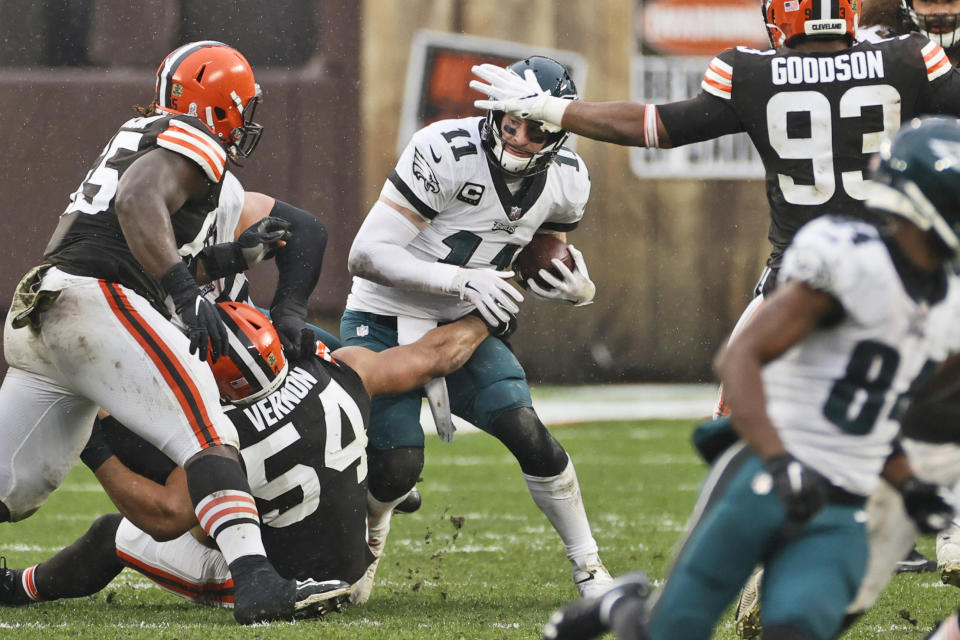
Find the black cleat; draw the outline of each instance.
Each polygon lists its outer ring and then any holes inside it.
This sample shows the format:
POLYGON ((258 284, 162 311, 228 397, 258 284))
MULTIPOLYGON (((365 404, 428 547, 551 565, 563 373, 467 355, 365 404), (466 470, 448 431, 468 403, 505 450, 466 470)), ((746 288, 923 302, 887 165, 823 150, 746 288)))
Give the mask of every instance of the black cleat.
POLYGON ((937 570, 937 561, 931 560, 922 554, 914 547, 907 557, 897 563, 896 573, 906 573, 911 572, 916 573, 933 572, 937 570))
POLYGON ((395 506, 394 511, 401 513, 412 513, 418 510, 421 506, 422 502, 420 493, 416 487, 413 487, 403 500, 395 506))
POLYGON ((0 556, 0 606, 21 606, 33 602, 25 593, 20 585, 22 570, 8 570, 5 557, 0 556))
POLYGON ((351 585, 343 581, 337 580, 318 581, 311 579, 297 581, 295 611, 295 618, 303 618, 322 617, 329 613, 341 611, 350 593, 351 585))
MULTIPOLYGON (((234 606, 234 617, 237 622, 244 625, 277 620, 292 620, 295 616, 295 604, 297 597, 297 581, 282 578, 264 557, 262 563, 257 562, 256 568, 245 572, 244 578, 236 586, 234 606)), ((242 558, 231 565, 231 572, 236 563, 246 559, 242 558)), ((235 574, 234 581, 238 582, 235 574)))
POLYGON ((608 590, 600 596, 575 601, 552 615, 543 629, 543 640, 584 640, 597 637, 612 629, 611 614, 615 606, 630 602, 641 604, 649 598, 652 590, 649 580, 645 574, 637 572, 616 579, 608 590))

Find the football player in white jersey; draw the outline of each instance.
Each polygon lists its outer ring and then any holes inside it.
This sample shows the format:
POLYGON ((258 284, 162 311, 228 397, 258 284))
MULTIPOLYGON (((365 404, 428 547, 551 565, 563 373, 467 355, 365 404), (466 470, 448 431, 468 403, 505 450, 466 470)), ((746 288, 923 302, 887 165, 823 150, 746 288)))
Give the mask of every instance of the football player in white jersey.
POLYGON ((873 209, 891 214, 888 228, 825 215, 805 225, 788 248, 779 275, 780 285, 756 314, 748 329, 734 337, 716 361, 732 409, 728 418, 740 439, 715 461, 694 511, 689 532, 656 601, 648 603, 649 583, 642 575, 630 576, 595 601, 575 603, 552 618, 544 631, 547 638, 588 638, 613 628, 620 638, 705 638, 759 560, 766 566, 762 596, 765 639, 828 640, 837 633, 866 568, 868 552, 864 503, 877 485, 899 429, 899 419, 914 393, 960 348, 960 281, 952 266, 960 250, 960 124, 949 118, 914 120, 883 146, 868 202, 873 209))
MULTIPOLYGON (((490 326, 507 330, 523 296, 507 282, 514 257, 537 233, 564 234, 578 226, 589 195, 590 180, 582 158, 563 146, 565 131, 492 110, 486 116, 438 121, 418 131, 406 147, 354 240, 348 260, 354 282, 341 323, 342 344, 364 346, 376 351, 412 341, 430 327, 476 311, 490 326)), ((589 594, 610 581, 587 520, 574 467, 565 450, 547 430, 534 411, 523 369, 503 339, 487 338, 461 370, 426 387, 440 390, 435 405, 447 404, 454 413, 501 440, 516 458, 533 498, 562 538, 580 594, 589 594)), ((374 399, 369 437, 369 515, 371 548, 380 556, 389 528, 391 510, 413 487, 423 467, 424 434, 419 423, 422 390, 374 399)), ((582 255, 571 246, 576 268, 557 267, 563 278, 552 278, 552 289, 530 285, 535 295, 579 306, 592 303, 595 291, 582 255)), ((531 73, 545 92, 565 100, 576 99, 576 88, 565 67, 548 58, 532 57, 511 65, 520 73, 531 73)), ((355 602, 369 598, 376 563, 354 593, 355 602)))

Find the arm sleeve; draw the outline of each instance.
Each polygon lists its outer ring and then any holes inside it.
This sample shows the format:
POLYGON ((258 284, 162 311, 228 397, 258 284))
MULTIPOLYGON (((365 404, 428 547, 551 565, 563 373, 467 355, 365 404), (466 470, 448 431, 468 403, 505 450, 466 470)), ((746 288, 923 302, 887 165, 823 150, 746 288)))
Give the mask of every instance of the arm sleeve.
POLYGON ((735 50, 731 49, 721 53, 710 61, 701 84, 701 93, 694 98, 657 106, 657 110, 670 142, 673 147, 717 138, 729 134, 745 131, 735 107, 735 90, 736 86, 734 78, 736 54, 735 50))
POLYGON ((275 260, 278 271, 278 282, 270 313, 286 310, 293 312, 302 318, 306 318, 308 300, 318 281, 327 242, 327 232, 325 227, 313 214, 281 201, 277 200, 269 215, 283 219, 291 224, 291 236, 284 247, 277 249, 275 260))
POLYGON ((439 293, 455 293, 457 289, 456 280, 461 270, 454 265, 427 262, 414 256, 406 247, 419 233, 418 228, 398 211, 379 200, 374 204, 358 232, 350 249, 349 266, 351 274, 383 285, 439 293))

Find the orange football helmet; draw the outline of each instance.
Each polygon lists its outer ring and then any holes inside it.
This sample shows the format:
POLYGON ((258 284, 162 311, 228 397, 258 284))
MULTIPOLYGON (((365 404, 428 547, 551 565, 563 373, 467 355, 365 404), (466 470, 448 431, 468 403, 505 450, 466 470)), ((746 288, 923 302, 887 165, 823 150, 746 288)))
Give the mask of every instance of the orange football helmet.
POLYGON ((789 45, 796 37, 846 36, 852 45, 858 25, 860 8, 860 0, 763 0, 762 8, 769 37, 773 48, 779 48, 789 45))
POLYGON ((191 115, 205 123, 218 137, 233 159, 248 157, 258 144, 263 127, 253 121, 254 112, 261 99, 261 89, 255 81, 253 71, 244 56, 232 47, 216 41, 199 41, 184 45, 167 55, 157 70, 155 99, 158 111, 191 115))
POLYGON ((252 306, 235 302, 222 302, 217 305, 219 314, 228 329, 228 347, 226 355, 209 364, 216 378, 222 401, 249 404, 265 397, 279 388, 285 379, 288 367, 277 332, 266 316, 252 306))

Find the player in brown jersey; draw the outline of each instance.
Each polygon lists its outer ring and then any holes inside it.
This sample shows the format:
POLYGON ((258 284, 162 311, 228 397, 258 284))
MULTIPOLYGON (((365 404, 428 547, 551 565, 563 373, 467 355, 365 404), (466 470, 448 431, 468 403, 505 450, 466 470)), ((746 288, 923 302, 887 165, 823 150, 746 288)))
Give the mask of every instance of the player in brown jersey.
MULTIPOLYGON (((235 405, 226 412, 238 432, 248 477, 264 524, 264 541, 268 556, 282 575, 300 580, 315 579, 327 588, 323 609, 335 608, 347 585, 359 579, 373 559, 366 544, 366 430, 369 420, 370 396, 402 391, 458 369, 489 332, 479 318, 471 317, 434 329, 417 342, 377 353, 361 347, 342 347, 332 353, 320 342, 310 354, 287 362, 273 326, 254 308, 236 303, 220 303, 231 334, 227 356, 212 364, 223 399, 235 405)), ((107 418, 82 455, 127 519, 116 513, 100 517, 85 535, 49 560, 21 571, 0 569, 0 604, 10 605, 88 595, 104 587, 125 565, 144 573, 162 587, 194 601, 230 606, 235 596, 230 571, 219 552, 201 544, 186 530, 198 523, 184 488, 184 472, 158 451, 107 418)))
POLYGON ((239 459, 236 431, 221 409, 215 380, 203 359, 215 360, 226 348, 227 332, 213 305, 204 299, 182 256, 184 247, 204 237, 213 220, 227 163, 248 156, 256 146, 262 129, 252 119, 261 94, 248 63, 239 52, 219 42, 205 41, 181 46, 166 57, 158 69, 155 101, 159 115, 130 119, 110 140, 64 211, 40 265, 30 270, 18 286, 4 332, 4 350, 9 369, 0 391, 4 422, 0 437, 0 521, 27 518, 62 481, 86 443, 97 409, 101 406, 184 468, 193 505, 228 560, 237 586, 235 618, 242 623, 290 617, 314 595, 278 575, 265 557, 257 509, 239 459))

